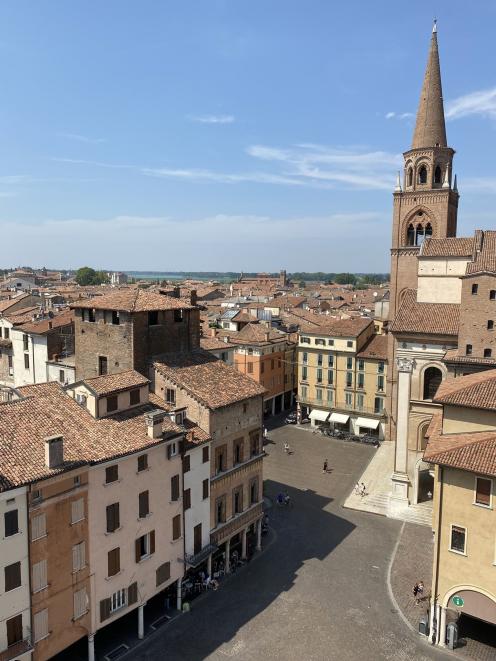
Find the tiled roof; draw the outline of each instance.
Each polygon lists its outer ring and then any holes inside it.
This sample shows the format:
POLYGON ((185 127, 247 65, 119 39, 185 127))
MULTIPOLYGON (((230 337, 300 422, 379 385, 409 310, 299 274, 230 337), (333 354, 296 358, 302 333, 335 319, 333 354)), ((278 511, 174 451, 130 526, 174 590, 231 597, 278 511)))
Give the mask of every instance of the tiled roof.
POLYGON ((458 333, 460 310, 459 304, 430 303, 419 303, 416 299, 416 290, 406 290, 402 303, 390 328, 391 331, 397 333, 403 333, 445 335, 451 335, 456 336, 458 333))
MULTIPOLYGON (((84 464, 97 463, 155 446, 162 439, 153 439, 148 436, 144 414, 159 407, 154 401, 102 419, 94 419, 90 413, 63 391, 59 384, 52 382, 19 388, 24 399, 0 405, 0 491, 48 477, 84 464), (44 453, 44 438, 58 434, 64 436, 64 465, 51 469, 46 467, 44 453)), ((167 418, 163 422, 163 432, 181 433, 181 429, 167 418)))
POLYGON ((465 355, 459 353, 459 348, 447 350, 443 358, 444 363, 454 363, 467 364, 488 366, 496 366, 496 358, 490 358, 478 357, 474 355, 465 355))
POLYGON ((270 328, 263 324, 254 323, 250 323, 245 326, 231 338, 233 343, 250 344, 271 344, 277 342, 283 341, 288 338, 285 333, 272 328, 270 328))
POLYGON ((110 374, 84 379, 84 383, 99 397, 133 388, 142 387, 149 383, 149 380, 135 370, 129 370, 115 374, 110 374))
POLYGON ((475 235, 476 245, 476 256, 475 260, 467 265, 466 273, 467 275, 485 272, 496 273, 496 231, 484 231, 478 230, 475 235))
POLYGON ((133 312, 142 312, 160 310, 185 309, 190 309, 194 307, 182 300, 174 298, 151 291, 135 288, 129 288, 118 290, 99 296, 75 302, 71 304, 71 308, 87 308, 124 311, 133 312))
POLYGON ((425 240, 421 248, 420 257, 471 257, 474 250, 474 237, 463 238, 461 237, 451 237, 447 238, 430 238, 425 240))
POLYGON ((357 358, 367 358, 385 360, 387 359, 387 349, 388 339, 386 335, 374 335, 367 343, 357 355, 357 358))
POLYGON ((3 314, 1 318, 5 319, 14 325, 16 325, 32 320, 33 314, 39 312, 39 306, 34 306, 32 307, 22 308, 9 313, 3 314))
POLYGON ((217 359, 209 353, 201 350, 186 354, 166 354, 153 363, 158 372, 175 384, 185 390, 210 409, 217 409, 256 396, 260 396, 265 393, 265 389, 249 377, 242 374, 232 367, 217 359))
POLYGON ((0 313, 7 311, 11 307, 18 304, 21 300, 28 298, 31 294, 26 294, 18 296, 8 299, 8 298, 4 300, 0 300, 0 313))
POLYGON ((472 408, 492 410, 496 410, 496 369, 492 369, 460 377, 445 380, 440 386, 436 394, 434 401, 439 403, 472 408))
POLYGON ((215 350, 220 351, 229 349, 235 346, 216 337, 200 337, 200 347, 204 350, 209 351, 213 351, 215 350))
POLYGON ((45 318, 37 320, 25 322, 16 327, 16 329, 28 334, 33 334, 40 335, 49 333, 59 328, 72 324, 74 320, 74 313, 70 310, 65 310, 58 314, 51 317, 46 316, 45 318))
POLYGON ((306 325, 302 322, 301 333, 317 335, 326 335, 340 337, 358 337, 369 325, 373 323, 370 318, 358 317, 347 319, 330 319, 322 316, 322 322, 320 319, 316 320, 319 324, 318 328, 306 325))

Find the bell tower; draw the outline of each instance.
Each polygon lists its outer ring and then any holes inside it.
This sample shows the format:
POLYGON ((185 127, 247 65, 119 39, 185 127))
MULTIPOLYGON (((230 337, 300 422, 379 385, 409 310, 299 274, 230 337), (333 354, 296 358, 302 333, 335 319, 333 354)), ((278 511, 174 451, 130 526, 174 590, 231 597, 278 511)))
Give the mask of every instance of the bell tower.
POLYGON ((456 236, 458 193, 452 171, 454 151, 447 143, 437 36, 437 27, 434 21, 427 64, 419 103, 411 148, 404 153, 404 165, 403 178, 399 175, 394 193, 391 265, 390 320, 393 319, 401 301, 402 292, 408 288, 417 289, 417 256, 423 241, 430 237, 439 238, 456 236))

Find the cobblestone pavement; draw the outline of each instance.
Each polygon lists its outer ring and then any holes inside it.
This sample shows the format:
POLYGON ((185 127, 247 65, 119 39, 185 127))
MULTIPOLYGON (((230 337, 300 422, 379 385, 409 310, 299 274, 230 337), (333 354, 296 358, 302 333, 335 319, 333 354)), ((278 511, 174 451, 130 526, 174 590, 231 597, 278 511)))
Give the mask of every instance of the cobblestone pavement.
MULTIPOLYGON (((380 661, 422 661, 447 658, 447 654, 427 646, 401 620, 390 599, 386 588, 388 565, 402 524, 398 521, 342 508, 342 503, 374 452, 373 448, 348 444, 295 428, 283 427, 270 431, 265 468, 265 495, 274 501, 279 491, 286 489, 295 505, 291 509, 272 507, 269 511, 272 539, 266 550, 234 576, 223 583, 220 589, 193 603, 191 613, 180 617, 162 627, 120 658, 138 660, 166 658, 170 661, 222 660, 226 657, 246 661, 260 658, 289 661, 365 660, 380 661), (284 441, 289 441, 293 453, 288 456, 283 450, 284 441), (322 468, 325 457, 329 463, 329 472, 324 474, 322 468)), ((98 653, 101 657, 97 634, 95 639, 98 653)))

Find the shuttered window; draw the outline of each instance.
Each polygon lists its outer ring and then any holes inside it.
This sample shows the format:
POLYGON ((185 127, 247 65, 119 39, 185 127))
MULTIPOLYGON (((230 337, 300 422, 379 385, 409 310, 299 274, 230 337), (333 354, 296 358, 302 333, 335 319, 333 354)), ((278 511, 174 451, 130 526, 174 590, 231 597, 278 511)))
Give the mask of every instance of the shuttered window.
POLYGON ((20 561, 4 567, 4 576, 5 592, 15 589, 21 585, 21 565, 20 561))
POLYGON ((204 446, 202 450, 203 463, 205 463, 209 461, 209 448, 208 446, 204 446))
POLYGON ((106 482, 107 484, 118 480, 118 466, 116 463, 115 465, 109 466, 106 469, 106 482))
POLYGON ((209 494, 209 479, 207 478, 208 479, 204 479, 202 484, 203 486, 203 498, 204 500, 208 498, 209 494))
POLYGON ((155 552, 155 531, 153 530, 148 533, 135 540, 135 559, 138 564, 142 559, 151 555, 155 552))
POLYGON ((166 581, 170 579, 170 562, 166 562, 158 567, 156 571, 156 585, 157 587, 166 581))
POLYGON ((173 540, 178 540, 181 536, 181 515, 177 515, 173 517, 173 540))
POLYGON ((129 586, 128 591, 128 596, 127 601, 128 605, 132 605, 138 601, 138 586, 136 581, 129 586))
POLYGON ((191 490, 187 488, 184 492, 184 493, 183 507, 185 511, 191 507, 191 490))
POLYGON ((83 589, 76 591, 73 596, 74 606, 74 619, 78 619, 87 613, 87 597, 86 590, 84 587, 83 589))
POLYGON ((177 501, 179 498, 179 492, 180 482, 179 475, 176 475, 171 478, 171 501, 177 501))
POLYGON ((486 478, 476 477, 476 492, 475 503, 482 506, 490 507, 491 503, 492 480, 486 478))
POLYGON ((82 498, 71 503, 71 523, 74 524, 84 519, 84 499, 82 498))
POLYGON ((46 515, 43 513, 32 518, 31 523, 31 529, 32 541, 39 539, 46 536, 46 515))
POLYGON ((107 619, 110 615, 111 609, 111 600, 112 599, 108 598, 100 601, 100 621, 102 622, 107 619))
POLYGON ((49 633, 48 628, 48 609, 44 609, 34 614, 33 618, 34 632, 34 641, 35 643, 46 637, 49 633))
POLYGON ((120 570, 120 548, 116 548, 108 552, 108 577, 118 574, 120 570))
POLYGON ((149 494, 148 490, 143 492, 139 493, 139 518, 145 518, 149 513, 149 494))
POLYGON ((21 641, 23 637, 22 613, 11 618, 6 621, 7 637, 7 646, 9 647, 14 644, 21 641))
POLYGON ((33 564, 32 575, 32 588, 33 592, 39 591, 47 587, 47 560, 45 559, 33 564))
POLYGON ((11 510, 4 513, 4 531, 5 537, 11 536, 19 532, 18 521, 18 510, 11 510))
POLYGON ((137 461, 138 465, 138 472, 140 472, 147 469, 148 467, 148 454, 144 454, 139 456, 137 461))
POLYGON ((85 542, 83 541, 72 547, 73 569, 74 572, 80 571, 84 568, 86 564, 85 551, 85 542))
POLYGON ((186 455, 183 459, 183 473, 189 472, 190 470, 190 455, 186 455))
POLYGON ((106 520, 107 532, 111 533, 118 529, 120 525, 120 510, 119 503, 114 503, 107 506, 106 509, 106 520))

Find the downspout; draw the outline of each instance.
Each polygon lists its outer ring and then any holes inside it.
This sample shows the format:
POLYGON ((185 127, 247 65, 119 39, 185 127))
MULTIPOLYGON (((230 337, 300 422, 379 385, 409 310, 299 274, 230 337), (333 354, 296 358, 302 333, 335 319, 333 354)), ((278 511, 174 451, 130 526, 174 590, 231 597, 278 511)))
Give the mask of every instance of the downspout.
POLYGON ((436 646, 439 642, 440 636, 439 626, 440 620, 440 608, 437 601, 438 593, 438 573, 439 567, 440 545, 442 518, 443 480, 443 470, 442 466, 438 465, 437 474, 438 497, 436 517, 436 531, 434 555, 435 560, 433 570, 434 570, 431 594, 430 628, 431 636, 431 643, 436 646))

